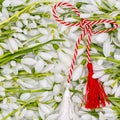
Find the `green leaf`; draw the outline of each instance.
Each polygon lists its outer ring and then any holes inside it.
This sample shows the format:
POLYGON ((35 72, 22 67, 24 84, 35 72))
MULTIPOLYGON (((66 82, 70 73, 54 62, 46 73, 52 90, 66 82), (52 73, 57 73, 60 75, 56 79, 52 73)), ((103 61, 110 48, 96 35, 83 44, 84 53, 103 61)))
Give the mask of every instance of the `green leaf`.
POLYGON ((58 48, 60 47, 56 44, 53 44, 53 48, 56 50, 60 49, 58 48))

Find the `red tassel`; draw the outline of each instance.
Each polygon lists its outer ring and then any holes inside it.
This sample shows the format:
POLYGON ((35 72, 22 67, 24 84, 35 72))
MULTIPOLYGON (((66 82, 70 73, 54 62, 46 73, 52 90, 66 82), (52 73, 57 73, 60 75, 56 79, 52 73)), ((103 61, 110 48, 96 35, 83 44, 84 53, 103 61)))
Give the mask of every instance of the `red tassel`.
POLYGON ((88 108, 92 109, 99 108, 102 106, 102 107, 106 106, 106 102, 109 103, 109 101, 103 87, 101 82, 99 80, 92 78, 93 72, 93 68, 92 63, 88 63, 87 65, 88 69, 88 79, 86 89, 85 100, 86 104, 85 107, 88 108))

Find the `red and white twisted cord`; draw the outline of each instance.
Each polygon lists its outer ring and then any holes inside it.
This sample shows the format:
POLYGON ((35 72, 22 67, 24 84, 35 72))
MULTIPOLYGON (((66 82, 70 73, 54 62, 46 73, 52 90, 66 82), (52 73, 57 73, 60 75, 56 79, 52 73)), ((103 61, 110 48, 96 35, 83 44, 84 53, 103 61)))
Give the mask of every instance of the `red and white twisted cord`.
POLYGON ((74 54, 73 56, 71 65, 67 79, 67 82, 70 83, 73 71, 74 70, 75 62, 77 58, 78 52, 78 47, 80 43, 84 36, 88 33, 87 48, 87 60, 89 64, 91 60, 90 59, 90 46, 91 42, 92 34, 97 34, 104 33, 114 30, 118 27, 118 24, 112 20, 108 20, 106 19, 100 20, 90 21, 86 19, 82 18, 80 22, 76 23, 68 22, 66 22, 60 19, 56 12, 57 7, 63 6, 67 6, 70 7, 80 18, 80 13, 78 9, 73 6, 73 5, 66 2, 60 2, 56 4, 55 4, 52 10, 53 14, 53 16, 57 22, 60 22, 58 23, 63 24, 67 26, 78 26, 82 29, 82 33, 79 37, 76 43, 75 49, 74 50, 74 54), (93 31, 92 28, 94 25, 101 24, 105 24, 103 23, 108 23, 113 25, 113 27, 112 28, 104 29, 106 30, 93 31))

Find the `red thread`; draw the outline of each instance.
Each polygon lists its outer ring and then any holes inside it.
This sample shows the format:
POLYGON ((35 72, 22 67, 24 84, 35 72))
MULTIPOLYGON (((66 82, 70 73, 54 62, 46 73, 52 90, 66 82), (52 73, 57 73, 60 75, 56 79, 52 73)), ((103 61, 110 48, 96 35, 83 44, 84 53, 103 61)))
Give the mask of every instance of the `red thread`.
POLYGON ((88 66, 87 64, 88 70, 88 79, 86 89, 86 93, 84 99, 85 103, 86 103, 85 107, 88 108, 92 109, 96 108, 100 108, 100 105, 104 106, 106 105, 105 101, 106 102, 110 103, 109 102, 106 95, 103 87, 99 80, 95 79, 92 78, 93 72, 93 70, 90 58, 90 47, 92 34, 106 33, 107 32, 114 30, 118 27, 118 24, 115 22, 114 21, 105 19, 103 20, 90 21, 86 19, 82 18, 81 17, 81 21, 77 23, 66 22, 60 19, 56 12, 57 7, 62 6, 64 5, 70 7, 79 17, 80 15, 80 13, 73 5, 66 2, 60 2, 57 4, 55 4, 52 10, 53 14, 53 18, 54 17, 56 21, 67 26, 78 26, 82 29, 82 33, 79 37, 74 50, 74 54, 72 60, 71 65, 67 79, 67 82, 70 83, 76 60, 78 52, 78 47, 81 41, 86 34, 88 34, 87 47, 87 56, 88 66), (113 27, 104 30, 94 31, 92 29, 93 26, 98 24, 102 24, 104 23, 108 23, 113 24, 113 27))

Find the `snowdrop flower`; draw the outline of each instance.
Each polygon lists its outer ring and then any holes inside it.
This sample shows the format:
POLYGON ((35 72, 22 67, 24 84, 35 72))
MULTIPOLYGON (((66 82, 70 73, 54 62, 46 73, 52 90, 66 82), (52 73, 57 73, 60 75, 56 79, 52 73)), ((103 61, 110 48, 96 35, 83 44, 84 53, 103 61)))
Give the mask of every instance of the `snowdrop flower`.
POLYGON ((99 78, 105 74, 104 71, 98 71, 100 72, 95 72, 92 77, 95 78, 99 78))
POLYGON ((27 38, 24 34, 20 33, 16 33, 16 37, 21 41, 23 41, 27 40, 27 38))
POLYGON ((72 101, 75 103, 79 104, 83 101, 79 98, 81 97, 77 94, 76 94, 72 97, 72 101))
POLYGON ((63 43, 64 46, 70 48, 71 46, 71 42, 67 40, 63 43))
POLYGON ((18 45, 14 38, 9 38, 6 42, 9 50, 10 50, 11 53, 13 53, 18 50, 18 45))
MULTIPOLYGON (((56 74, 54 75, 54 79, 57 80, 55 81, 56 83, 62 83, 64 81, 64 77, 58 71, 56 72, 56 69, 55 69, 56 74), (57 72, 58 72, 58 73, 57 72)), ((59 68, 59 67, 58 67, 59 68)))
POLYGON ((45 104, 41 104, 40 102, 38 110, 39 111, 39 115, 40 115, 42 119, 46 119, 44 118, 51 113, 52 113, 53 109, 50 105, 45 104))
POLYGON ((0 82, 5 80, 5 77, 0 76, 0 82))
POLYGON ((39 31, 36 29, 30 29, 32 30, 26 32, 31 36, 34 36, 39 34, 39 31))
POLYGON ((114 83, 114 80, 108 80, 110 81, 105 81, 104 84, 105 86, 109 86, 114 83))
POLYGON ((61 102, 61 100, 62 100, 60 96, 55 96, 54 98, 56 102, 61 102))
POLYGON ((4 7, 8 7, 10 4, 10 0, 4 0, 2 4, 4 7))
POLYGON ((53 69, 54 68, 54 64, 48 64, 47 66, 43 68, 42 72, 45 73, 43 72, 47 72, 53 69))
POLYGON ((99 59, 97 62, 98 65, 102 65, 104 61, 103 59, 99 59))
POLYGON ((25 107, 21 112, 20 110, 15 113, 15 119, 23 119, 25 117, 27 110, 25 107))
POLYGON ((47 117, 46 120, 57 120, 57 119, 59 115, 60 114, 55 113, 57 114, 52 114, 47 117))
POLYGON ((79 66, 75 68, 73 72, 72 79, 74 81, 78 80, 82 74, 83 69, 83 65, 79 65, 79 66))
POLYGON ((83 120, 92 120, 92 116, 88 114, 83 114, 85 115, 82 115, 80 119, 83 120))
POLYGON ((39 54, 38 55, 45 60, 51 60, 52 56, 49 54, 45 52, 39 52, 39 54))
POLYGON ((66 54, 73 55, 73 51, 67 48, 62 48, 62 49, 66 54))
POLYGON ((61 90, 61 85, 57 84, 55 86, 54 84, 53 90, 53 94, 56 95, 60 94, 61 90))
POLYGON ((47 79, 40 80, 39 82, 40 88, 51 89, 53 86, 53 82, 46 78, 47 79))
POLYGON ((32 58, 23 58, 22 60, 21 58, 21 63, 26 65, 30 65, 31 66, 36 64, 36 60, 35 60, 32 58))
POLYGON ((23 93, 22 95, 21 93, 20 99, 24 101, 28 100, 30 98, 31 94, 29 93, 23 93))
POLYGON ((5 87, 4 89, 1 85, 0 88, 0 95, 4 97, 5 95, 5 87))
POLYGON ((116 49, 114 54, 114 58, 117 60, 120 60, 120 54, 119 56, 120 50, 118 49, 116 49))
POLYGON ((21 14, 20 18, 24 20, 25 19, 29 19, 30 15, 29 13, 25 13, 21 14))
POLYGON ((16 32, 23 32, 21 28, 17 27, 11 27, 12 30, 16 30, 16 32))
POLYGON ((33 118, 34 114, 33 110, 27 110, 25 116, 25 117, 29 119, 33 118))
POLYGON ((98 79, 101 81, 104 82, 108 80, 110 76, 111 75, 104 74, 106 75, 104 75, 98 79))
POLYGON ((71 60, 70 56, 66 54, 59 50, 58 52, 58 56, 61 62, 67 66, 70 66, 71 62, 71 60))
POLYGON ((0 46, 0 55, 1 57, 4 53, 2 48, 0 46))
POLYGON ((108 40, 104 42, 103 47, 103 52, 106 57, 110 56, 111 48, 111 44, 109 40, 108 40))
POLYGON ((43 34, 46 35, 48 34, 48 31, 44 28, 38 28, 38 31, 43 34))
POLYGON ((37 25, 33 19, 32 23, 29 24, 28 27, 34 29, 32 28, 37 28, 37 25))
POLYGON ((40 60, 36 62, 35 67, 35 71, 36 73, 40 73, 44 67, 44 62, 41 60, 40 60))
POLYGON ((9 64, 5 64, 7 65, 1 66, 3 67, 2 72, 3 75, 10 75, 8 74, 12 73, 12 69, 11 69, 9 64))
POLYGON ((109 37, 108 33, 102 33, 97 35, 96 36, 96 41, 99 43, 104 43, 107 39, 108 41, 109 37))
POLYGON ((119 97, 120 95, 120 86, 116 89, 115 96, 115 97, 119 97))
POLYGON ((9 18, 9 13, 7 9, 8 8, 3 7, 2 9, 2 13, 3 15, 6 19, 9 18))
POLYGON ((23 70, 24 70, 28 73, 32 73, 32 72, 29 66, 23 64, 21 65, 23 70))
POLYGON ((99 13, 99 11, 97 7, 93 5, 82 5, 81 8, 81 10, 86 12, 91 13, 89 12, 99 13))
POLYGON ((23 27, 23 23, 21 21, 17 21, 16 24, 16 25, 18 28, 22 28, 23 27))
POLYGON ((119 10, 120 10, 120 1, 116 1, 115 3, 115 7, 119 10))
POLYGON ((32 79, 28 78, 24 78, 24 80, 22 79, 23 80, 20 79, 16 82, 21 85, 23 87, 28 88, 32 88, 30 89, 35 88, 36 88, 37 84, 37 82, 32 79))

